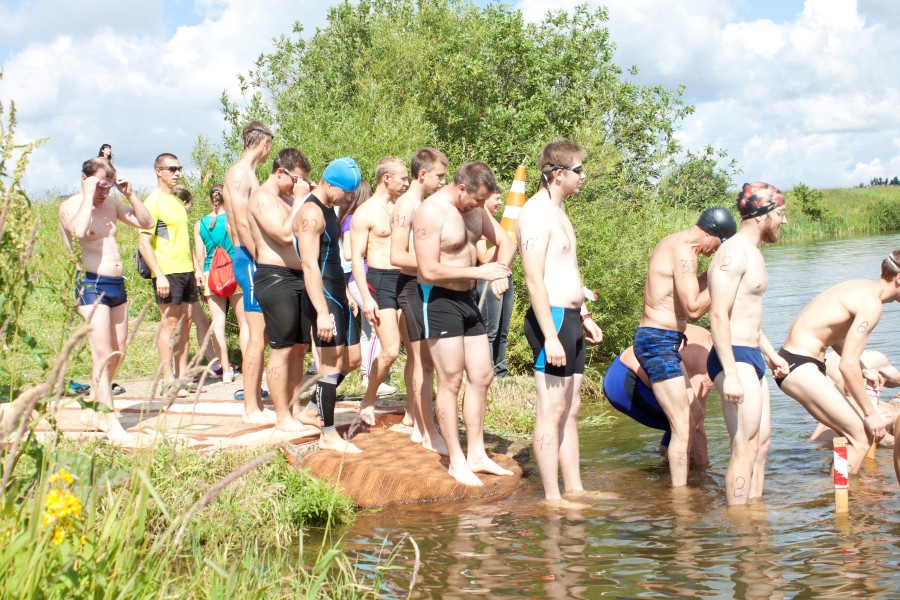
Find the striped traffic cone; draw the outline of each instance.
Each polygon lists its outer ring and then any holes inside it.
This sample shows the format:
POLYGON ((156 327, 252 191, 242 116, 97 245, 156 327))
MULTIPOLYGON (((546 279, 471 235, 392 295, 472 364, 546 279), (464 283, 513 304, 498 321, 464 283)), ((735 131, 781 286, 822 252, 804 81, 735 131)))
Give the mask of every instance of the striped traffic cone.
POLYGON ((522 163, 517 167, 512 185, 508 195, 503 215, 500 223, 502 228, 510 235, 514 242, 516 242, 516 230, 518 218, 525 201, 526 168, 525 163, 526 159, 523 159, 522 163))

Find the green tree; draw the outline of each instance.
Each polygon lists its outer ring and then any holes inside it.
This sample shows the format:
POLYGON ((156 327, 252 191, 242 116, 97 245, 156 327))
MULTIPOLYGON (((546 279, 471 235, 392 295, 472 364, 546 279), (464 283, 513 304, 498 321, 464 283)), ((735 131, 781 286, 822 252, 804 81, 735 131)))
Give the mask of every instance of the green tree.
POLYGON ((542 145, 558 136, 582 140, 590 156, 616 157, 604 164, 603 176, 618 186, 651 189, 678 148, 673 125, 694 109, 682 102, 682 91, 629 83, 613 60, 614 45, 609 40, 606 9, 589 10, 586 6, 549 13, 541 23, 525 24, 520 12, 498 4, 482 8, 458 0, 363 0, 357 3, 344 2, 329 11, 329 24, 305 42, 299 22, 290 34, 277 38, 273 52, 260 56, 255 69, 240 78, 243 96, 240 104, 226 95, 221 98, 228 125, 224 148, 196 155, 202 168, 215 172, 239 151, 239 130, 246 121, 254 117, 278 125, 277 145, 301 147, 317 169, 339 155, 352 155, 368 175, 381 155, 407 156, 421 145, 432 144, 444 150, 454 164, 470 159, 486 160, 507 180, 523 157, 534 157, 542 145), (216 153, 226 156, 208 168, 208 162, 216 153))
POLYGON ((702 211, 707 207, 718 204, 729 206, 734 202, 730 190, 734 176, 740 173, 735 161, 731 160, 724 169, 718 162, 728 156, 723 150, 707 146, 703 151, 698 153, 688 150, 681 161, 675 162, 661 183, 659 192, 661 199, 669 204, 702 211))
POLYGON ((801 212, 808 217, 813 220, 820 223, 825 223, 831 215, 830 211, 822 204, 824 196, 822 190, 813 189, 802 183, 798 183, 793 188, 791 192, 800 205, 801 212))
MULTIPOLYGON (((330 10, 328 24, 305 42, 299 22, 290 33, 275 40, 273 50, 259 57, 255 69, 240 77, 241 98, 221 97, 228 128, 220 148, 200 139, 194 151, 195 161, 212 180, 221 180, 225 168, 240 151, 239 134, 247 120, 260 119, 276 129, 276 146, 297 146, 312 160, 314 175, 336 156, 349 155, 357 159, 365 176, 371 178, 377 160, 386 154, 407 157, 417 148, 431 144, 446 152, 453 166, 470 159, 484 160, 494 168, 501 181, 511 181, 515 168, 525 157, 530 163, 529 184, 533 192, 539 181, 534 160, 544 144, 560 136, 575 140, 585 148, 588 178, 579 195, 568 204, 579 239, 579 253, 586 284, 601 295, 591 310, 600 317, 607 338, 602 348, 591 351, 595 367, 600 367, 629 343, 641 312, 641 294, 649 256, 656 241, 682 224, 677 208, 658 203, 655 190, 681 150, 674 136, 677 123, 694 110, 682 101, 683 90, 634 84, 613 61, 614 48, 606 27, 607 9, 581 6, 569 12, 551 11, 539 23, 525 23, 520 12, 501 5, 478 7, 465 0, 364 0, 342 3, 330 10)), ((519 330, 528 297, 519 266, 515 265, 517 297, 512 329, 519 330)), ((521 336, 510 335, 511 364, 526 370, 530 352, 521 336)), ((697 188, 709 172, 721 177, 714 168, 692 170, 685 166, 683 181, 697 188)), ((705 165, 706 153, 690 156, 705 165)))

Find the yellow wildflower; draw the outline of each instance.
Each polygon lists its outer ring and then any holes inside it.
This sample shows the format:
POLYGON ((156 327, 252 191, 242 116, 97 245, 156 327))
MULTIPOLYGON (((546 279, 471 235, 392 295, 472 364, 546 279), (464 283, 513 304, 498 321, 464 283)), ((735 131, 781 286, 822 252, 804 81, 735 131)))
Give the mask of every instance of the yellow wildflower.
POLYGON ((65 482, 67 484, 73 483, 73 477, 70 473, 63 469, 60 470, 60 471, 50 476, 49 481, 52 484, 61 481, 65 482))
POLYGON ((54 532, 52 539, 53 544, 58 545, 64 541, 65 537, 65 533, 62 527, 58 527, 54 532))

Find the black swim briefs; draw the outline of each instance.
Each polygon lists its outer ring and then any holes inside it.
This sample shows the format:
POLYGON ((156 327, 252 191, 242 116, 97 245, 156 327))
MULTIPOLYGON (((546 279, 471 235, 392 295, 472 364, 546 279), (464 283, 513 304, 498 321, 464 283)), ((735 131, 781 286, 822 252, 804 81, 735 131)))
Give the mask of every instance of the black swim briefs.
MULTIPOLYGON (((785 359, 788 363, 789 367, 789 371, 788 375, 801 365, 809 363, 816 365, 822 375, 826 375, 826 365, 824 361, 811 357, 793 353, 782 348, 778 351, 778 355, 785 359)), ((786 377, 775 378, 775 381, 780 389, 783 382, 786 377)))
POLYGON ((410 341, 419 341, 425 339, 425 334, 423 310, 424 306, 422 292, 418 284, 417 277, 403 274, 401 272, 398 283, 399 287, 398 301, 407 329, 410 341))

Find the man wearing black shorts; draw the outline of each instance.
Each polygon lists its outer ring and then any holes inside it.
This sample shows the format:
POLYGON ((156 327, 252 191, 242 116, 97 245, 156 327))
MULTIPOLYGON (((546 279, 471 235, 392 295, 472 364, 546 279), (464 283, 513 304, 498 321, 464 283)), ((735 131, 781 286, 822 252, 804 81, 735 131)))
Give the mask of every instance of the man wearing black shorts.
MULTIPOLYGON (((400 349, 400 337, 397 300, 400 271, 390 260, 391 248, 391 220, 395 201, 408 187, 408 172, 404 160, 394 156, 385 156, 378 161, 375 173, 376 187, 372 196, 361 205, 353 215, 350 232, 353 275, 358 287, 363 304, 359 307, 362 314, 373 326, 381 344, 381 353, 372 359, 367 390, 360 405, 359 420, 366 425, 374 425, 375 404, 378 388, 388 377, 392 363, 398 358, 400 349)), ((408 413, 412 404, 408 401, 407 408, 408 413)))
POLYGON ((340 260, 340 224, 332 206, 345 207, 361 180, 360 171, 354 159, 345 157, 335 160, 327 166, 314 193, 309 194, 293 221, 292 229, 299 249, 306 285, 306 293, 303 300, 303 312, 314 326, 320 364, 315 396, 321 424, 319 448, 359 454, 360 449, 348 441, 343 440, 335 430, 334 417, 337 388, 346 376, 359 366, 359 351, 353 353, 354 359, 352 365, 348 346, 359 346, 359 334, 347 298, 346 285, 340 260))
POLYGON ((157 343, 162 365, 164 384, 171 384, 174 379, 184 376, 187 368, 190 325, 189 306, 198 300, 198 287, 203 283, 203 273, 195 268, 190 247, 191 234, 188 225, 188 218, 183 203, 171 193, 178 183, 182 169, 177 156, 164 152, 155 159, 155 169, 158 183, 156 189, 147 199, 145 204, 155 223, 153 227, 140 231, 139 242, 140 252, 153 274, 152 282, 162 321, 157 343))
POLYGON ((585 362, 585 342, 600 343, 603 334, 592 318, 584 299, 582 281, 577 259, 574 229, 563 207, 566 198, 577 193, 586 177, 582 162, 585 154, 579 145, 566 140, 557 140, 545 146, 538 159, 543 185, 522 208, 517 227, 517 238, 531 305, 525 319, 525 331, 535 357, 534 370, 537 400, 536 419, 533 434, 533 451, 540 474, 546 502, 558 505, 576 504, 561 497, 558 478, 561 472, 566 495, 585 496, 580 476, 577 418, 580 407, 580 392, 585 362))
POLYGON ((304 284, 299 257, 295 251, 291 223, 310 187, 306 180, 310 167, 308 159, 296 148, 287 148, 280 151, 273 162, 271 174, 249 197, 249 216, 258 264, 254 277, 254 293, 262 311, 269 340, 270 351, 266 374, 275 412, 273 420, 270 412, 263 411, 257 415, 259 424, 275 423, 277 429, 285 431, 300 431, 305 427, 295 416, 300 410, 292 411, 291 400, 301 381, 304 356, 309 343, 309 322, 303 318, 301 310, 304 284))
POLYGON ((427 449, 443 455, 447 454, 446 445, 438 432, 434 421, 433 398, 433 382, 434 368, 425 339, 423 317, 423 301, 417 276, 417 265, 412 237, 412 223, 415 213, 426 197, 434 193, 444 186, 448 161, 445 155, 435 148, 426 147, 419 150, 413 155, 410 163, 412 178, 409 188, 396 202, 391 225, 391 263, 400 268, 398 303, 402 314, 400 332, 407 351, 407 360, 404 372, 408 402, 411 397, 414 408, 411 440, 427 449))
POLYGON ((487 391, 493 377, 488 339, 472 292, 476 279, 491 281, 494 294, 499 297, 508 286, 509 264, 515 250, 514 243, 483 207, 496 185, 493 173, 484 162, 467 162, 458 169, 451 184, 444 186, 421 204, 413 219, 413 233, 419 280, 423 295, 425 336, 438 376, 436 403, 438 420, 449 455, 449 474, 460 483, 473 486, 483 485, 476 472, 507 476, 512 473, 493 462, 484 448, 483 433, 487 391), (483 235, 500 248, 498 262, 475 266, 475 243, 483 235), (467 378, 463 409, 468 445, 466 454, 460 446, 457 401, 464 372, 467 378))

